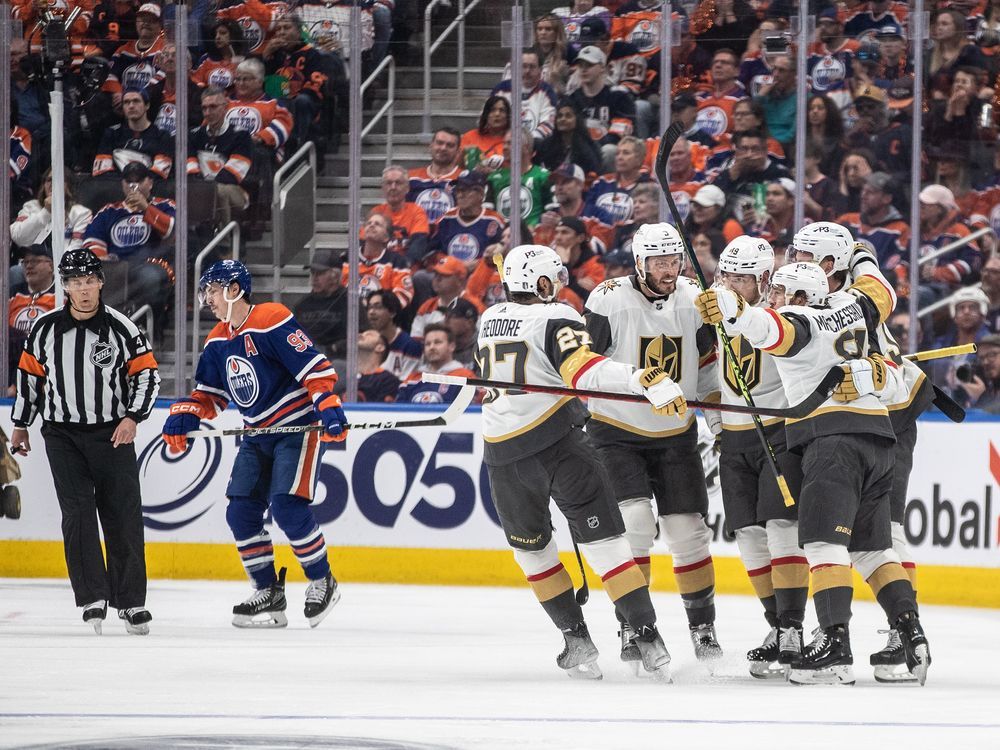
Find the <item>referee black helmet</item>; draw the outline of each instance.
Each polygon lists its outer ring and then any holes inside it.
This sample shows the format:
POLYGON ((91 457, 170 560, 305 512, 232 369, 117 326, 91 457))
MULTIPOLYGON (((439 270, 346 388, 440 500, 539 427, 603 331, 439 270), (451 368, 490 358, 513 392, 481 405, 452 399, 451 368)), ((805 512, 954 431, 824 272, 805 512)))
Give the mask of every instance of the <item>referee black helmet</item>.
POLYGON ((104 276, 100 259, 91 250, 80 248, 65 252, 60 260, 58 268, 60 278, 63 283, 70 278, 94 275, 104 282, 104 276))

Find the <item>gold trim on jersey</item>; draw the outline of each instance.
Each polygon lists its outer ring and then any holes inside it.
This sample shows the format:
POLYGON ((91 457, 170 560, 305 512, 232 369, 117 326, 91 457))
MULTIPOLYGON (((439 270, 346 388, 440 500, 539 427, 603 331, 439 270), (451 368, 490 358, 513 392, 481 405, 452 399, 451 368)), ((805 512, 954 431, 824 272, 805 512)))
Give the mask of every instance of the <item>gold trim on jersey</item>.
POLYGON ((902 402, 886 405, 887 410, 891 412, 909 407, 914 401, 927 377, 925 373, 921 371, 918 378, 914 382, 909 392, 907 400, 902 402))
POLYGON ((483 436, 484 441, 492 443, 502 442, 519 436, 538 426, 549 418, 560 408, 575 397, 571 396, 565 396, 560 398, 553 406, 548 409, 536 419, 530 423, 512 432, 499 436, 483 436))
POLYGON ((652 367, 661 367, 669 378, 675 381, 680 381, 682 374, 683 337, 661 334, 657 336, 640 336, 637 362, 640 369, 644 369, 652 367))
POLYGON ((686 424, 677 428, 660 431, 647 431, 639 429, 633 425, 624 423, 602 414, 592 412, 592 419, 605 423, 622 430, 640 436, 652 438, 660 438, 669 437, 680 434, 688 430, 694 418, 693 410, 687 410, 686 424))
POLYGON ((888 416, 888 411, 884 405, 876 409, 864 409, 846 406, 829 406, 820 408, 805 417, 796 419, 790 417, 786 421, 786 425, 802 422, 825 414, 834 413, 851 413, 872 416, 888 416))
POLYGON ((574 380, 579 372, 590 363, 594 360, 603 358, 602 356, 591 351, 587 345, 581 346, 560 365, 559 372, 565 384, 569 387, 576 387, 574 380))
POLYGON ((886 321, 892 312, 893 306, 893 301, 890 293, 883 283, 871 276, 862 276, 854 281, 850 288, 859 291, 871 300, 877 307, 880 317, 880 321, 886 321))
MULTIPOLYGON (((733 431, 744 431, 754 429, 756 425, 752 422, 744 424, 739 424, 725 423, 722 424, 722 430, 733 431)), ((769 418, 761 417, 761 424, 765 427, 776 424, 780 424, 784 422, 784 418, 778 417, 773 417, 769 418)), ((751 415, 744 415, 749 418, 751 415)))
POLYGON ((773 318, 778 327, 778 340, 772 345, 768 347, 762 347, 762 350, 773 356, 785 356, 791 348, 795 342, 795 327, 786 319, 778 313, 770 309, 764 311, 773 318))

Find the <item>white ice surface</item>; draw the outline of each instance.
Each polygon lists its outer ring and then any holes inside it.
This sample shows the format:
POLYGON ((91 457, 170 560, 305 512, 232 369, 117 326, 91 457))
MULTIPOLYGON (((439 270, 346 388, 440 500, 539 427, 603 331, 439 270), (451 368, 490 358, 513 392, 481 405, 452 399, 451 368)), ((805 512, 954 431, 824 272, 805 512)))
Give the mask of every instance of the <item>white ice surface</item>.
POLYGON ((301 747, 304 738, 319 737, 346 748, 376 739, 452 748, 721 748, 958 749, 1000 747, 1000 611, 924 606, 922 612, 934 659, 925 688, 874 683, 867 655, 884 644, 882 613, 872 603, 856 602, 852 631, 858 685, 803 687, 753 680, 741 656, 760 641, 766 630, 756 599, 718 596, 718 631, 727 656, 719 676, 710 677, 695 661, 677 595, 655 594, 661 629, 673 657, 675 684, 664 685, 630 679, 619 662, 616 624, 604 592, 594 591, 585 610, 606 673, 603 682, 570 681, 553 663, 562 641, 528 590, 345 584, 341 602, 320 627, 311 631, 300 614, 305 584, 289 585, 289 627, 285 630, 243 631, 232 628, 228 612, 250 592, 239 583, 153 581, 147 601, 154 617, 149 637, 127 636, 118 618, 110 617, 100 638, 83 624, 64 581, 0 580, 0 747, 19 747, 38 743, 134 738, 133 747, 150 746, 150 737, 191 736, 219 739, 233 735, 272 738, 275 747, 301 747))

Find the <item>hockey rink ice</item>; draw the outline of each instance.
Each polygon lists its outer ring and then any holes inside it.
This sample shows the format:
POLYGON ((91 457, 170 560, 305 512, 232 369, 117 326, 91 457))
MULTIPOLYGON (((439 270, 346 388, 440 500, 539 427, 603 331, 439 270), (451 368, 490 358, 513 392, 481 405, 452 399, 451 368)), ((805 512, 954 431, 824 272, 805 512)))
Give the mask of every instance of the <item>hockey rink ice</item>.
POLYGON ((154 616, 149 637, 129 636, 111 611, 100 638, 80 620, 66 581, 0 579, 0 747, 210 748, 231 747, 404 749, 409 748, 771 748, 1000 748, 1000 610, 926 606, 921 609, 934 660, 926 687, 878 685, 873 679, 867 655, 884 644, 882 615, 874 604, 857 601, 851 629, 858 685, 798 687, 750 678, 741 655, 766 635, 758 601, 749 597, 717 597, 719 638, 728 655, 713 678, 695 661, 677 595, 654 594, 660 628, 673 657, 674 684, 631 679, 619 661, 616 623, 604 592, 594 590, 585 610, 606 677, 598 682, 571 680, 553 664, 562 640, 527 589, 436 587, 343 584, 343 599, 318 628, 310 631, 301 613, 305 584, 288 584, 288 629, 241 631, 229 625, 231 607, 250 593, 247 584, 233 582, 151 581, 148 605, 154 616))

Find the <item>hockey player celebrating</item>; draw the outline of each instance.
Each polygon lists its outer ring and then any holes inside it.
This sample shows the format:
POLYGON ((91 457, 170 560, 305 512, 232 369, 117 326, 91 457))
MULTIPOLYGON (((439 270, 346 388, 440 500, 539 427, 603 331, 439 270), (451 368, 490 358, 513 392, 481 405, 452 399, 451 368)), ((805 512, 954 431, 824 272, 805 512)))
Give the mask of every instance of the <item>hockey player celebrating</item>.
POLYGON ((810 417, 785 423, 788 447, 802 454, 803 485, 799 497, 799 537, 811 569, 814 598, 821 634, 792 665, 789 680, 795 683, 855 683, 848 628, 852 596, 851 564, 868 581, 884 611, 901 636, 907 664, 923 685, 931 659, 927 640, 918 617, 913 589, 892 544, 889 516, 889 496, 892 480, 892 444, 894 437, 888 413, 877 395, 890 383, 887 368, 892 366, 878 353, 868 353, 870 329, 888 316, 897 301, 870 253, 856 253, 847 266, 855 280, 847 294, 830 295, 826 272, 814 262, 785 265, 774 274, 773 283, 784 290, 786 305, 776 311, 748 306, 741 296, 725 288, 702 291, 696 302, 703 319, 711 324, 723 322, 727 331, 745 337, 753 345, 774 356, 788 399, 795 404, 812 393, 831 366, 844 370, 844 380, 810 417))
MULTIPOLYGON (((790 663, 801 653, 803 620, 808 591, 808 563, 798 543, 797 506, 786 507, 762 445, 754 433, 754 423, 749 415, 722 411, 720 480, 727 527, 734 531, 739 552, 753 586, 764 607, 770 630, 762 645, 747 652, 750 674, 760 678, 785 677, 790 663)), ((732 368, 739 366, 756 406, 784 409, 788 404, 773 357, 765 356, 740 335, 731 341, 737 361, 733 364, 725 350, 719 360, 718 379, 722 403, 743 405, 745 401, 732 368)), ((749 305, 765 309, 775 253, 767 240, 741 235, 727 245, 720 257, 716 276, 725 288, 741 296, 749 305)), ((762 417, 765 435, 794 498, 801 489, 800 458, 787 450, 783 419, 762 417)))
POLYGON ((325 431, 248 436, 241 442, 227 490, 229 501, 226 515, 244 566, 256 590, 248 599, 232 608, 236 627, 285 627, 284 567, 276 576, 272 542, 263 520, 267 510, 287 537, 309 582, 303 611, 311 627, 318 626, 341 596, 330 570, 324 537, 309 504, 314 498, 316 478, 325 442, 345 440, 347 422, 339 397, 332 393, 338 376, 329 361, 317 351, 285 306, 274 303, 251 302, 251 275, 240 261, 224 260, 213 264, 199 280, 199 298, 220 320, 208 337, 195 374, 196 386, 191 396, 174 402, 163 428, 163 439, 173 453, 186 451, 188 433, 198 429, 201 420, 213 420, 233 400, 248 427, 304 426, 321 421, 325 431))
MULTIPOLYGON (((490 391, 483 403, 484 454, 496 509, 508 542, 544 610, 564 635, 565 646, 556 663, 572 677, 601 678, 598 655, 573 592, 571 578, 560 562, 552 531, 549 504, 551 496, 568 520, 571 532, 592 568, 600 575, 617 612, 634 627, 636 647, 645 670, 668 680, 669 655, 655 626, 655 614, 643 574, 633 558, 608 475, 582 429, 588 414, 579 399, 509 390, 490 391)), ((503 281, 509 301, 490 307, 482 317, 476 359, 482 377, 516 382, 643 394, 662 413, 681 414, 687 409, 682 390, 659 368, 635 368, 594 353, 583 319, 571 307, 555 301, 560 285, 567 283, 567 272, 555 251, 545 246, 524 245, 513 248, 503 262, 503 281)))
MULTIPOLYGON (((686 612, 696 655, 701 660, 714 660, 723 656, 714 631, 714 567, 709 545, 712 535, 703 518, 708 510, 707 486, 699 451, 697 426, 693 412, 657 413, 647 405, 591 398, 589 405, 593 418, 587 428, 611 477, 633 555, 649 586, 650 556, 659 519, 672 558, 674 573, 686 612)), ((600 284, 588 298, 586 315, 593 351, 627 367, 662 369, 691 400, 714 389, 715 337, 711 327, 703 323, 693 303, 698 290, 690 280, 680 277, 684 263, 684 243, 671 224, 659 223, 640 226, 632 240, 636 274, 623 279, 611 279, 600 284)), ((632 634, 633 624, 625 619, 621 629, 623 662, 638 661, 632 634)))
MULTIPOLYGON (((934 398, 933 386, 919 366, 901 356, 899 345, 889 332, 886 321, 882 320, 876 328, 878 350, 895 364, 888 372, 897 380, 896 387, 883 389, 880 398, 888 410, 896 440, 893 449, 893 477, 890 495, 890 511, 893 548, 898 555, 916 593, 916 566, 907 543, 903 526, 909 477, 912 467, 917 435, 917 419, 930 405, 934 398)), ((795 234, 792 247, 797 262, 818 262, 827 275, 831 294, 840 291, 849 283, 848 266, 851 254, 868 252, 874 255, 870 246, 864 243, 855 243, 848 229, 838 224, 826 222, 808 225, 795 234)), ((907 669, 904 649, 898 633, 890 621, 887 646, 870 656, 876 680, 882 682, 911 682, 917 678, 907 669)))

